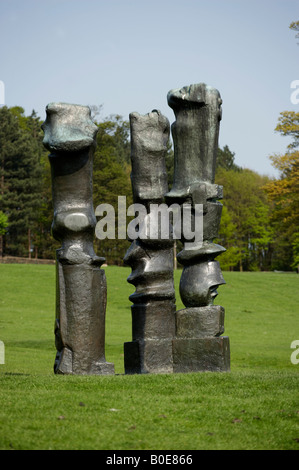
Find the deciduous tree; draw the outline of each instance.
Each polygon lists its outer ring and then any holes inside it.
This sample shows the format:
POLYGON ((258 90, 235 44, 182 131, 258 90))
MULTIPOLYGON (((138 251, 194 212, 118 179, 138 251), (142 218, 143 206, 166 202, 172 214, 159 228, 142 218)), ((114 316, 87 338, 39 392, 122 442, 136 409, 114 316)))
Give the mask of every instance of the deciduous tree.
POLYGON ((241 270, 245 270, 268 269, 271 261, 271 243, 273 234, 269 222, 269 217, 270 207, 268 203, 266 195, 262 188, 269 179, 251 170, 245 169, 241 171, 226 170, 223 168, 219 168, 216 177, 216 183, 224 186, 224 193, 223 204, 225 208, 220 227, 219 237, 220 241, 230 254, 226 255, 231 267, 237 267, 241 270))
POLYGON ((298 255, 299 223, 299 151, 295 151, 282 155, 275 155, 270 157, 274 167, 278 169, 281 177, 270 182, 264 187, 270 200, 273 204, 273 209, 271 213, 271 222, 274 228, 275 234, 275 240, 274 267, 278 269, 288 269, 297 266, 298 255))

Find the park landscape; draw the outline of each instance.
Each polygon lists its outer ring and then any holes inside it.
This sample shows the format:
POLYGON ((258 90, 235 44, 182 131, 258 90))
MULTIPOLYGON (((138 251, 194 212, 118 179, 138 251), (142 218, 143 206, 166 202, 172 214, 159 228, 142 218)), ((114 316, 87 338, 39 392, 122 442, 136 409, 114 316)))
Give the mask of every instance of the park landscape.
MULTIPOLYGON (((226 146, 219 148, 215 182, 224 187, 223 212, 217 241, 227 249, 219 258, 226 284, 219 287, 216 303, 225 308, 225 335, 230 339, 230 370, 225 372, 212 371, 181 373, 126 374, 124 367, 124 343, 132 340, 131 302, 129 298, 134 288, 126 282, 131 270, 122 263, 129 245, 127 240, 94 240, 96 253, 106 259, 107 296, 105 347, 106 360, 115 365, 115 375, 54 375, 54 317, 56 297, 55 251, 60 245, 52 238, 51 227, 53 216, 50 165, 42 141, 41 120, 33 110, 29 117, 21 106, 0 107, 1 190, 0 233, 0 301, 1 307, 0 330, 1 351, 0 378, 0 449, 8 450, 297 450, 299 445, 299 426, 298 377, 299 365, 298 309, 299 222, 298 201, 298 158, 299 114, 293 111, 281 111, 275 131, 291 139, 284 155, 271 155, 271 161, 279 173, 279 178, 271 178, 236 165, 233 152, 226 146)), ((92 107, 93 119, 98 129, 93 174, 94 206, 104 202, 116 206, 117 195, 123 195, 131 202, 129 124, 118 115, 100 120, 100 108, 92 107)), ((184 308, 179 295, 179 284, 183 269, 175 263, 174 278, 177 310, 184 308)), ((170 141, 167 146, 166 163, 170 189, 173 177, 173 151, 170 141)), ((299 21, 289 25, 292 30, 299 31, 299 21)), ((178 241, 176 251, 182 249, 178 241)))
MULTIPOLYGON (((106 359, 115 363, 115 376, 70 376, 54 375, 53 368, 55 353, 54 337, 55 281, 55 269, 54 265, 20 264, 0 264, 1 311, 0 336, 5 345, 5 364, 0 365, 1 424, 0 448, 10 450, 34 449, 163 450, 297 450, 299 443, 298 423, 299 415, 298 398, 299 364, 294 361, 298 356, 290 344, 297 339, 298 309, 298 277, 297 273, 267 272, 223 272, 227 284, 220 287, 217 303, 226 306, 225 335, 229 335, 231 348, 231 371, 223 373, 211 372, 180 374, 158 374, 124 375, 123 342, 131 340, 131 318, 129 297, 133 288, 125 281, 131 270, 125 267, 105 266, 108 288, 108 304, 106 320, 106 359)), ((180 274, 180 268, 174 272, 177 290, 180 274)), ((177 308, 182 307, 178 297, 177 308)))

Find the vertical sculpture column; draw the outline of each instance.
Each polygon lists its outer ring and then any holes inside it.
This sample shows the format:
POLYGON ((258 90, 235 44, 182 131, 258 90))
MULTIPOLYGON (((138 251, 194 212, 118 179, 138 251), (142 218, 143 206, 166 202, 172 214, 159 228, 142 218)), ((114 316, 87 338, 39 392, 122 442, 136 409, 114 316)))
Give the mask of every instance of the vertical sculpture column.
POLYGON ((214 183, 222 100, 218 90, 201 83, 180 89, 169 91, 168 96, 168 104, 174 111, 176 119, 172 126, 172 132, 174 143, 174 180, 172 189, 167 195, 167 202, 191 205, 194 220, 196 204, 201 204, 203 209, 203 229, 202 240, 190 249, 187 244, 192 240, 186 240, 182 237, 184 248, 176 257, 183 267, 180 283, 180 296, 186 308, 176 312, 176 337, 173 343, 174 372, 211 371, 227 371, 230 367, 230 357, 229 338, 222 335, 224 331, 224 308, 218 305, 213 305, 218 286, 225 283, 216 256, 226 250, 212 241, 217 237, 221 217, 222 207, 218 200, 222 198, 222 188, 214 183))
MULTIPOLYGON (((127 281, 136 287, 136 291, 129 297, 132 303, 132 342, 124 343, 125 373, 166 373, 173 372, 172 345, 172 340, 175 334, 175 295, 173 277, 173 243, 170 236, 163 239, 158 219, 151 210, 154 204, 158 206, 163 203, 165 194, 168 190, 167 177, 165 162, 166 147, 169 137, 170 128, 168 120, 158 111, 154 110, 143 117, 137 113, 130 113, 131 147, 131 158, 132 168, 131 177, 134 203, 143 205, 146 210, 143 222, 144 234, 148 235, 133 241, 124 258, 124 262, 133 269, 127 281), (149 233, 150 229, 158 235, 151 238, 149 233)), ((164 203, 164 209, 168 207, 164 203)))
POLYGON ((114 365, 105 361, 105 318, 107 295, 105 271, 99 268, 106 260, 95 255, 93 244, 93 237, 96 220, 93 209, 92 186, 93 157, 97 128, 90 118, 90 111, 89 107, 60 103, 51 103, 46 107, 47 118, 43 125, 45 147, 51 151, 49 157, 51 168, 54 215, 52 226, 53 237, 61 243, 61 248, 56 251, 56 262, 57 270, 55 340, 57 351, 54 368, 55 373, 66 374, 114 374, 114 365))

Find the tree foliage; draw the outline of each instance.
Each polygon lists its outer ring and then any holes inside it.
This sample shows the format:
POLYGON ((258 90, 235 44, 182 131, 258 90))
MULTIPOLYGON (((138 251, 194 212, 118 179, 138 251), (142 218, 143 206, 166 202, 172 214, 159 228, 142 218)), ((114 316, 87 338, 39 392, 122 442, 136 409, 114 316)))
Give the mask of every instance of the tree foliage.
MULTIPOLYGON (((299 31, 299 21, 294 21, 296 22, 292 22, 289 27, 291 30, 295 31, 299 31)), ((298 38, 299 38, 299 33, 297 33, 295 37, 298 38)))
POLYGON ((0 212, 0 236, 3 236, 6 232, 7 226, 8 228, 8 219, 6 215, 1 211, 0 212))
POLYGON ((217 157, 216 166, 219 170, 219 168, 223 168, 227 170, 240 171, 241 169, 235 162, 235 153, 231 151, 227 145, 226 145, 222 148, 224 149, 218 148, 218 153, 217 157))
MULTIPOLYGON (((278 179, 270 179, 250 170, 240 168, 235 162, 235 153, 226 146, 219 148, 216 173, 216 183, 224 186, 223 209, 218 242, 228 250, 219 257, 222 269, 256 270, 297 268, 299 258, 299 212, 299 163, 297 147, 298 143, 298 113, 283 112, 280 117, 276 131, 292 137, 292 143, 285 155, 275 155, 271 157, 272 163, 281 173, 278 179)), ((43 134, 41 127, 42 122, 33 110, 30 116, 25 116, 23 108, 17 106, 12 108, 0 107, 0 231, 1 249, 6 254, 17 256, 37 256, 41 258, 55 258, 55 250, 60 245, 51 236, 51 226, 53 218, 50 165, 47 152, 42 144, 43 134)), ((99 256, 104 256, 109 264, 121 264, 130 242, 117 238, 118 216, 118 196, 126 196, 127 208, 132 202, 129 123, 120 116, 115 115, 99 120, 99 107, 94 107, 94 120, 98 127, 97 144, 94 157, 93 180, 94 208, 104 203, 112 205, 115 210, 116 239, 94 240, 95 250, 99 256)), ((166 158, 169 188, 171 188, 173 177, 173 150, 169 141, 166 158)))
MULTIPOLYGON (((275 131, 278 132, 284 136, 288 136, 294 139, 288 146, 288 149, 293 149, 299 146, 299 112, 289 111, 285 111, 280 113, 280 118, 279 116, 277 127, 276 125, 275 131)), ((273 159, 274 167, 275 165, 275 159, 273 159)))
POLYGON ((36 130, 36 118, 34 112, 29 118, 25 118, 23 109, 19 107, 10 109, 3 106, 0 110, 0 156, 1 178, 1 209, 8 219, 8 230, 3 238, 2 234, 2 250, 5 245, 5 252, 9 254, 16 254, 23 256, 31 253, 31 238, 35 235, 42 187, 40 159, 40 154, 37 141, 34 134, 36 130))
POLYGON ((299 239, 299 151, 295 151, 282 155, 275 155, 271 157, 274 167, 280 171, 280 178, 269 182, 265 187, 269 199, 272 203, 271 223, 275 229, 277 251, 277 255, 274 261, 274 266, 280 269, 288 269, 290 266, 294 268, 298 265, 298 255, 299 249, 298 245, 299 239))
MULTIPOLYGON (((280 177, 272 181, 264 187, 273 206, 271 220, 277 235, 276 242, 279 247, 279 255, 276 260, 278 267, 285 269, 290 266, 294 268, 299 265, 299 153, 298 149, 299 145, 299 114, 292 111, 286 111, 281 113, 275 130, 285 136, 286 135, 293 139, 287 148, 287 152, 283 155, 277 154, 270 157, 272 161, 273 166, 279 171, 280 177)), ((294 29, 299 30, 299 22, 292 23, 294 29)))
MULTIPOLYGON (((116 228, 118 223, 118 196, 126 196, 127 200, 127 206, 132 204, 132 195, 130 177, 130 156, 129 125, 127 121, 123 121, 120 116, 115 115, 98 124, 97 145, 94 156, 93 187, 95 208, 101 204, 111 204, 115 209, 115 222, 116 228)), ((121 264, 129 243, 124 239, 116 240, 111 239, 99 240, 95 239, 95 245, 100 255, 105 257, 108 263, 121 264)))
POLYGON ((224 186, 223 211, 219 235, 219 242, 227 249, 227 253, 221 255, 228 267, 243 270, 262 270, 269 269, 271 264, 271 252, 272 230, 269 223, 269 218, 270 208, 263 187, 268 179, 251 170, 245 169, 238 171, 221 168, 217 170, 216 183, 224 186))

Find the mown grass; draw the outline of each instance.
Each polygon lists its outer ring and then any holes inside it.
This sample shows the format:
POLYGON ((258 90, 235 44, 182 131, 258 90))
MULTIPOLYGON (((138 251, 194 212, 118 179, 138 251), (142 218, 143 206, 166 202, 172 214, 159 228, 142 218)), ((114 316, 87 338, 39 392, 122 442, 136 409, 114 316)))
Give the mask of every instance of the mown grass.
MULTIPOLYGON (((55 268, 51 266, 29 265, 0 265, 0 339, 5 343, 5 364, 0 366, 0 449, 97 449, 118 450, 141 449, 154 450, 229 449, 299 449, 299 414, 298 391, 299 366, 291 363, 291 342, 299 337, 298 325, 299 276, 295 274, 269 273, 224 273, 227 285, 220 288, 216 303, 224 305, 226 313, 225 326, 231 345, 231 373, 213 373, 125 376, 123 365, 123 342, 131 340, 131 318, 129 296, 134 287, 125 282, 130 270, 126 268, 105 267, 108 285, 108 295, 106 341, 106 359, 115 364, 116 376, 102 377, 55 376, 52 371, 55 354, 54 338, 55 268)), ((180 271, 175 272, 176 287, 178 286, 180 271)), ((183 308, 178 297, 177 308, 183 308)))

